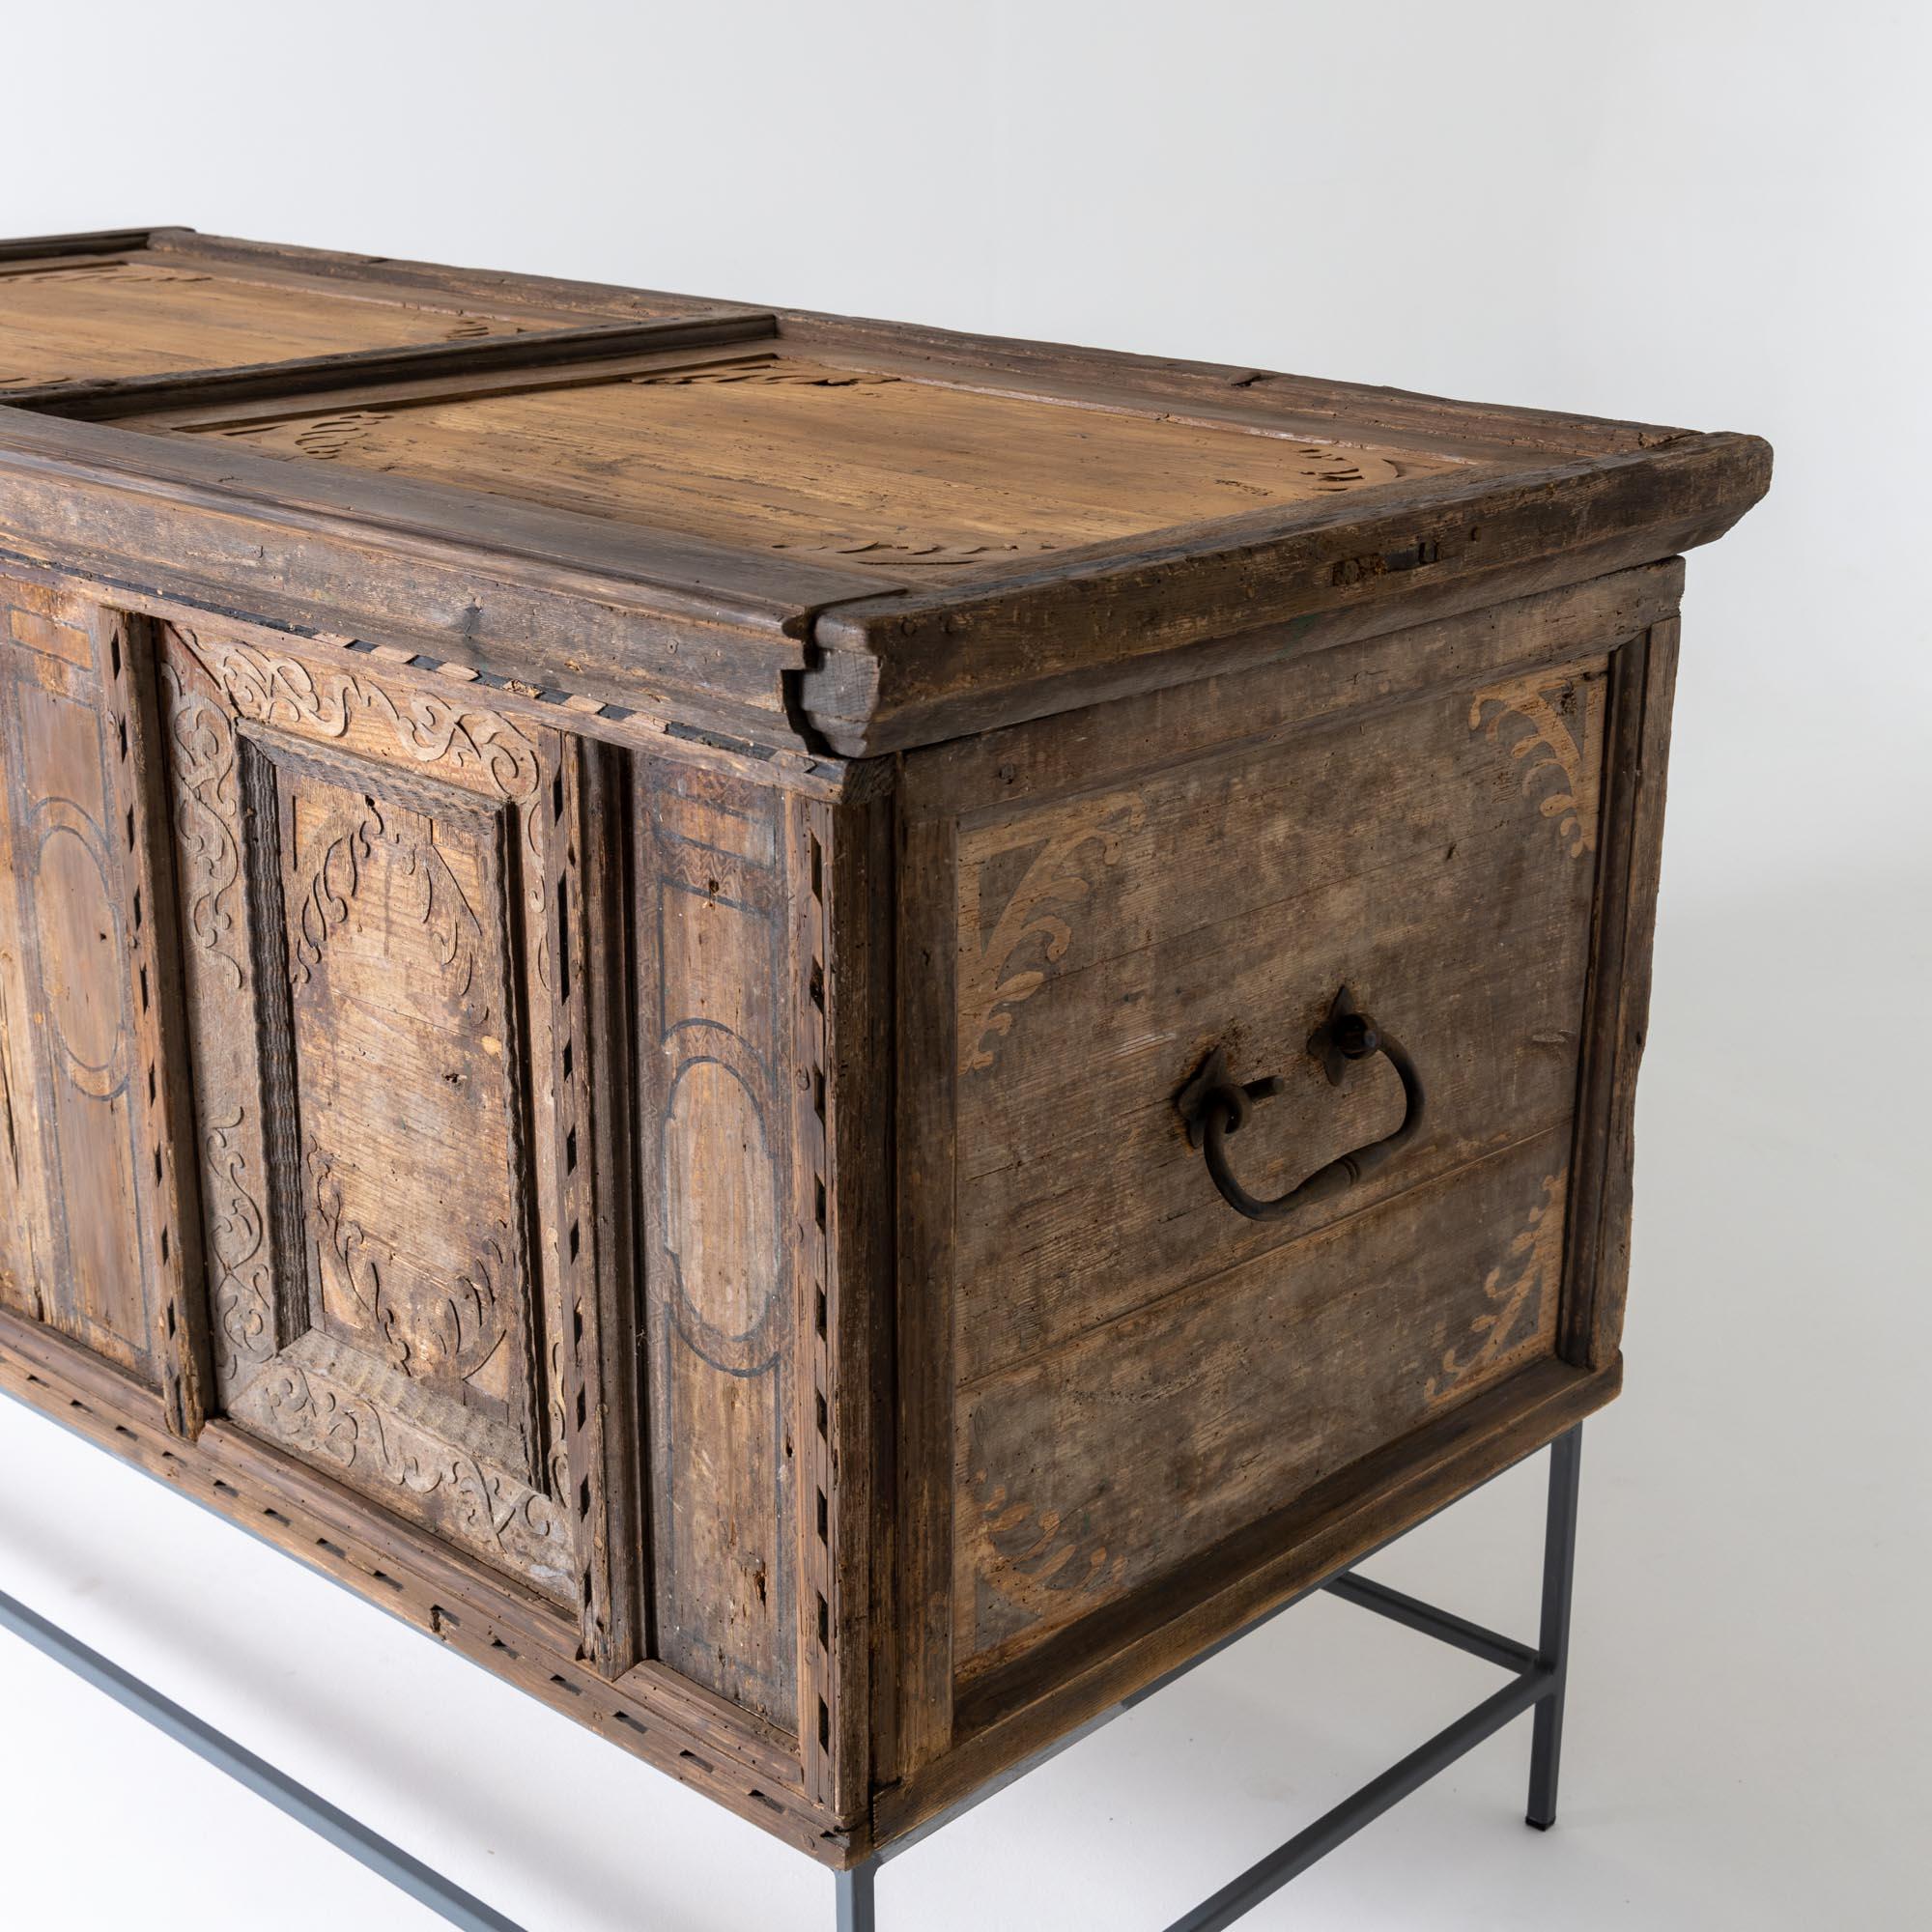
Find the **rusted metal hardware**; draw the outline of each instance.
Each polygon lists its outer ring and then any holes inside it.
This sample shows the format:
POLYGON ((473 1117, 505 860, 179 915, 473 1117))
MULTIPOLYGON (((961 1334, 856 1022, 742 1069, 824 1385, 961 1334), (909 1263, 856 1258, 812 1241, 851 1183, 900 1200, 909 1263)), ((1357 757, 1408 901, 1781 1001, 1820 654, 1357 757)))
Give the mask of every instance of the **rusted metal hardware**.
POLYGON ((1226 1139, 1246 1124, 1255 1103, 1278 1095, 1287 1084, 1278 1075, 1238 1084, 1230 1073, 1225 1047, 1215 1047, 1176 1099, 1192 1146, 1204 1151, 1208 1172, 1220 1193, 1239 1213, 1253 1220, 1276 1220, 1350 1188, 1415 1137, 1424 1122, 1426 1098, 1421 1078, 1406 1050, 1366 1013, 1359 1012, 1346 983, 1335 996, 1326 1018, 1310 1037, 1306 1049, 1322 1066, 1331 1085, 1340 1086, 1350 1064, 1381 1054, 1399 1074, 1406 1105, 1402 1122, 1389 1135, 1331 1160, 1284 1195, 1265 1201, 1249 1194, 1234 1177, 1227 1158, 1226 1139))

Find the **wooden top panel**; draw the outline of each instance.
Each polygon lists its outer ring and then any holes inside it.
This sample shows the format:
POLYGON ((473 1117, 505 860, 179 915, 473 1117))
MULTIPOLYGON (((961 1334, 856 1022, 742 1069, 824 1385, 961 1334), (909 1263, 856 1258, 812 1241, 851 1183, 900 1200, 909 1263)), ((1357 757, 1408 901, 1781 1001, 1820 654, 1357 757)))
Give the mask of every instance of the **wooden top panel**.
POLYGON ((136 258, 0 269, 0 394, 9 387, 171 371, 245 365, 372 348, 407 346, 519 331, 532 325, 453 302, 440 306, 358 297, 350 291, 254 283, 213 267, 136 258))
POLYGON ((1460 467, 1445 455, 1307 440, 1267 430, 1079 405, 1054 395, 1004 393, 781 352, 740 353, 693 365, 587 384, 298 410, 250 421, 181 422, 176 427, 230 440, 255 452, 452 485, 544 506, 711 538, 740 548, 798 553, 892 570, 955 571, 1266 508, 1340 497, 1460 467))

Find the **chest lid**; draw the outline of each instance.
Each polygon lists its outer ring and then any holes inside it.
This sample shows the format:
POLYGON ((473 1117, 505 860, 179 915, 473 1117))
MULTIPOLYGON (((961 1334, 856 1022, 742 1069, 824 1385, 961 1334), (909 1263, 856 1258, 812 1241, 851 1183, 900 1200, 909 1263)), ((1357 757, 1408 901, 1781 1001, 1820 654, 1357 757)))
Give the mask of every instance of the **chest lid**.
MULTIPOLYGON (((1766 487, 1770 453, 1757 440, 1474 405, 1272 374, 667 297, 662 314, 563 339, 449 353, 425 345, 368 361, 145 379, 34 398, 0 423, 0 479, 15 453, 62 469, 66 519, 83 475, 165 494, 172 505, 245 506, 252 532, 217 573, 224 596, 310 575, 334 629, 592 700, 744 722, 753 736, 855 756, 901 750, 1645 562, 1719 535, 1766 487), (575 648, 546 638, 536 605, 511 606, 510 584, 584 600, 575 648), (344 588, 352 567, 366 576, 373 542, 400 597, 344 588), (435 595, 403 561, 428 545, 444 567, 435 595), (342 568, 317 576, 323 543, 343 546, 342 568)), ((523 327, 495 317, 405 309, 423 328, 523 327)), ((473 276, 443 291, 480 300, 473 276)))

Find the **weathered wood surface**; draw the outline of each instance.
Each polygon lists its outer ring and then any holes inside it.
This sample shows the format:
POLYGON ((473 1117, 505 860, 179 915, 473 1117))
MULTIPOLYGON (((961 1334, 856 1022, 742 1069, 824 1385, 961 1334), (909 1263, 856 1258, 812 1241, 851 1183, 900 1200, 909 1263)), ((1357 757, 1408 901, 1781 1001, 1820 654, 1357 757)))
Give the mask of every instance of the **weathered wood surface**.
POLYGON ((292 622, 304 605, 335 629, 490 670, 617 705, 681 705, 694 720, 781 743, 865 758, 1202 675, 1204 650, 1246 658, 1398 626, 1422 597, 1463 609, 1643 563, 1720 534, 1767 485, 1770 454, 1759 440, 1519 412, 1275 377, 870 324, 684 305, 655 326, 768 334, 712 370, 598 372, 611 344, 566 342, 523 384, 435 391, 429 355, 497 355, 489 341, 450 350, 389 354, 384 383, 350 369, 285 370, 279 410, 268 376, 208 381, 204 399, 148 379, 48 406, 167 432, 165 450, 0 421, 0 479, 11 475, 18 548, 84 552, 128 582, 173 577, 186 553, 209 601, 292 622), (555 654, 549 626, 494 573, 375 574, 333 515, 351 505, 384 520, 388 555, 432 530, 552 563, 545 589, 573 603, 574 652, 555 654), (129 470, 239 519, 195 526, 117 485, 129 470), (229 446, 212 463, 187 447, 213 435, 229 446), (327 487, 344 466, 361 472, 347 492, 327 487))
POLYGON ((1126 539, 980 575, 940 595, 929 588, 828 610, 813 633, 824 653, 805 678, 801 694, 826 742, 850 756, 896 751, 1198 675, 1194 652, 1247 636, 1246 662, 1277 655, 1343 618, 1342 636, 1400 628, 1414 599, 1463 592, 1466 608, 1645 563, 1720 536, 1769 487, 1770 448, 1752 437, 1686 435, 1651 450, 1537 465, 1467 467, 1283 513, 1264 510, 1145 539, 1126 539))
POLYGON ((495 335, 472 336, 399 349, 384 345, 236 367, 101 378, 7 390, 0 401, 67 418, 110 420, 151 411, 155 416, 183 408, 223 415, 268 405, 283 411, 294 397, 355 385, 500 384, 506 373, 569 361, 571 368, 593 372, 656 352, 769 337, 774 318, 754 312, 716 311, 644 322, 590 324, 495 335))
MULTIPOLYGON (((1209 1552, 1217 1543, 1511 1371, 1553 1355, 1563 1251, 1567 1122, 1356 1211, 1266 1256, 1214 1274, 996 1374, 961 1383, 956 1418, 953 1663, 963 1688, 1034 1651, 1053 1636, 1209 1552)), ((961 1333, 970 1335, 977 1307, 962 1296, 961 1333)))
POLYGON ((116 802, 118 746, 107 730, 102 684, 84 604, 0 579, 0 1082, 4 1082, 7 1212, 0 1221, 0 1299, 63 1331, 142 1381, 157 1380, 153 1293, 160 1258, 144 1254, 141 1183, 147 1165, 139 1026, 125 871, 127 841, 116 802))
POLYGON ((490 397, 292 412, 213 432, 252 451, 484 489, 551 507, 693 532, 752 548, 847 558, 897 572, 943 573, 1278 504, 1335 499, 1455 467, 1435 455, 1293 440, 1248 430, 924 383, 866 367, 767 353, 650 377, 490 397))
POLYGON ((269 1542, 575 1720, 817 1860, 839 1865, 862 1854, 869 1829, 842 1830, 800 1795, 798 1762, 781 1740, 749 1725, 745 1718, 639 1666, 612 1684, 579 1660, 574 1635, 539 1599, 517 1593, 499 1575, 368 1508, 361 1496, 217 1420, 191 1445, 169 1435, 157 1395, 137 1388, 41 1324, 0 1309, 0 1388, 269 1542))
POLYGON ((0 262, 0 394, 13 387, 173 370, 237 366, 361 349, 438 343, 516 332, 542 323, 536 315, 513 316, 418 292, 407 299, 383 300, 371 291, 350 292, 312 282, 283 281, 191 258, 162 260, 145 253, 0 262))
POLYGON ((951 1764, 1042 1701, 1064 1714, 1065 1678, 1127 1633, 1192 1616, 1245 1535, 1453 1413, 1570 1356, 1605 1368, 1616 1360, 1616 1312, 1588 1313, 1596 1246, 1615 1253, 1629 1213, 1627 1165, 1605 1192, 1605 1151, 1626 1132, 1630 1020, 1603 1018, 1604 986, 1626 986, 1624 875, 1661 827, 1634 776, 1651 639, 1672 624, 1678 574, 1662 566, 1178 689, 962 740, 908 759, 901 807, 901 1773, 916 1793, 952 1789, 951 1764), (1284 1225, 1242 1221, 1220 1201, 1182 1132, 1173 1096, 1213 1044, 1228 1044, 1238 1077, 1287 1076, 1234 1145, 1245 1184, 1264 1196, 1393 1127, 1402 1108, 1393 1075, 1371 1062, 1330 1089, 1305 1043, 1344 980, 1423 1065, 1432 1106, 1422 1138, 1356 1187, 1284 1225), (1616 1083, 1584 1074, 1609 1053, 1616 1083))
POLYGON ((1374 728, 1350 721, 972 828, 960 838, 956 1184, 973 1205, 953 1250, 962 1286, 959 1374, 969 1381, 1420 1182, 1460 1169, 1568 1120, 1575 1093, 1596 839, 1605 686, 1601 660, 1437 691, 1394 710, 1374 728), (1336 1155, 1392 1130, 1403 1111, 1394 1073, 1372 1061, 1335 1091, 1304 1047, 1343 982, 1419 1060, 1431 1095, 1425 1138, 1344 1197, 1289 1225, 1244 1223, 1201 1183, 1200 1160, 1181 1135, 1173 1096, 1216 1043, 1244 1080, 1278 1073, 1289 1083, 1238 1139, 1239 1166, 1250 1191, 1273 1196, 1336 1155))
MULTIPOLYGON (((238 265, 254 274, 273 270, 324 282, 433 295, 514 312, 526 308, 592 317, 653 319, 720 306, 714 298, 520 272, 460 267, 209 234, 184 227, 145 231, 146 245, 159 253, 238 265)), ((100 245, 111 248, 122 244, 124 239, 109 235, 100 245)), ((759 306, 732 301, 733 307, 759 306)))
POLYGON ((552 853, 563 780, 555 735, 527 736, 489 710, 410 703, 370 669, 344 670, 259 653, 218 632, 171 632, 163 661, 209 1251, 217 1371, 224 1408, 391 1508, 503 1565, 574 1608, 588 1596, 576 1531, 564 1335, 581 1320, 561 1279, 569 1160, 555 1140, 560 1095, 549 1079, 562 1007, 563 866, 552 853))
POLYGON ((1025 1686, 992 1686, 999 1698, 962 1707, 962 1728, 955 1747, 879 1793, 871 1823, 876 1841, 887 1844, 1094 1716, 1407 1529, 1543 1445, 1614 1398, 1622 1383, 1620 1356, 1600 1372, 1584 1373, 1554 1363, 1540 1363, 1317 1487, 1285 1511, 1251 1525, 1180 1588, 1131 1599, 1109 1629, 1076 1628, 1025 1686))
POLYGON ((259 368, 93 380, 0 417, 0 1382, 817 1857, 842 1865, 1533 1449, 1615 1394, 1628 1266, 1634 1083, 1643 1037, 1681 570, 1667 549, 1719 534, 1765 486, 1761 443, 1163 362, 154 232, 0 245, 0 368, 13 292, 249 289, 253 314, 482 318, 524 334, 392 338, 259 368), (1174 1094, 1217 1042, 1242 1078, 1287 1077, 1231 1151, 1263 1195, 1394 1125, 1397 1083, 1375 1060, 1329 1087, 1305 1043, 1344 980, 1420 1063, 1432 1099, 1420 1137, 1351 1191, 1280 1225, 1237 1218, 1184 1138, 1174 1094), (170 274, 88 276, 111 257, 170 274))
MULTIPOLYGON (((956 1382, 952 1654, 960 1677, 980 1675, 1209 1547, 1224 1534, 1537 1353, 1553 1352, 1605 761, 1605 659, 1515 662, 1494 641, 1548 651, 1563 625, 1459 637, 1458 662, 1420 647, 1384 666, 1318 662, 1195 706, 1243 735, 1234 747, 1181 758, 1174 733, 1147 732, 1144 769, 1077 791, 963 814, 951 870, 904 889, 943 895, 957 923, 950 1006, 929 980, 910 1027, 951 1037, 952 1104, 930 1186, 954 1199, 947 1250, 956 1382), (1176 1116, 1173 1096, 1213 1045, 1227 1045, 1240 1078, 1281 1073, 1289 1084, 1236 1141, 1244 1184, 1265 1196, 1394 1127, 1402 1107, 1392 1073, 1369 1062, 1337 1093, 1304 1048, 1342 982, 1418 1058, 1432 1095, 1424 1138, 1354 1189, 1288 1224, 1241 1221, 1212 1191, 1176 1116)), ((987 759, 955 753, 948 766, 1002 784, 1056 753, 1071 786, 1080 769, 1055 722, 1009 733, 987 759)), ((908 791, 924 798, 937 781, 914 772, 908 791)))
POLYGON ((1652 626, 1637 645, 1620 655, 1616 711, 1623 742, 1614 754, 1613 822, 1621 834, 1605 851, 1594 946, 1579 1125, 1578 1173, 1591 1178, 1573 1230, 1570 1268, 1573 1285, 1562 1347, 1567 1360, 1598 1368, 1617 1354, 1629 1277, 1634 1179, 1635 1091, 1647 1027, 1672 702, 1677 668, 1679 622, 1674 613, 1652 626))
POLYGON ((643 1355, 649 1372, 651 1525, 658 1654, 687 1676, 790 1730, 798 1724, 797 1568, 790 1548, 801 1489, 791 1399, 798 1364, 787 1191, 792 1134, 786 1037, 786 880, 780 810, 772 794, 654 761, 639 769, 638 879, 639 1120, 648 1315, 643 1355))

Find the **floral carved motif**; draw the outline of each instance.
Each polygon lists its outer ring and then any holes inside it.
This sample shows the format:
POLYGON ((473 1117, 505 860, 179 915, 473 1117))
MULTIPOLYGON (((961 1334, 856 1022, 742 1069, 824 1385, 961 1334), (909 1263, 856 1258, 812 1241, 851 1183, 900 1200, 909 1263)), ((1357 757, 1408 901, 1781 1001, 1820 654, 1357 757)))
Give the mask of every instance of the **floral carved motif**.
POLYGON ((1527 1225, 1511 1240, 1508 1261, 1489 1272, 1482 1289, 1488 1308, 1468 1324, 1468 1339, 1446 1350, 1437 1370, 1425 1383, 1425 1399, 1438 1403, 1461 1391, 1517 1347, 1532 1340, 1560 1289, 1564 1241, 1566 1176, 1558 1173, 1542 1180, 1543 1201, 1531 1210, 1527 1225))
POLYGON ((1548 670, 1477 693, 1468 711, 1470 729, 1484 728, 1491 742, 1501 742, 1501 728, 1506 719, 1516 719, 1522 727, 1510 746, 1510 757, 1522 763, 1521 785, 1526 796, 1544 786, 1540 810, 1545 817, 1556 819, 1574 859, 1597 849, 1604 693, 1603 681, 1577 670, 1548 670))
POLYGON ((185 686, 174 665, 164 662, 160 671, 171 740, 177 835, 182 867, 186 925, 191 940, 211 955, 233 991, 244 983, 239 906, 242 861, 235 829, 239 819, 239 780, 233 725, 224 710, 185 686))
POLYGON ((1009 1610, 1021 1612, 1031 1622, 1063 1614, 1054 1601, 1088 1592, 1111 1594, 1124 1577, 1125 1557, 1113 1551, 1087 1524, 1065 1519, 1056 1510, 1043 1511, 1013 1496, 1006 1483, 994 1484, 984 1468, 973 1471, 973 1495, 980 1513, 976 1532, 983 1552, 980 1568, 1009 1610))
POLYGON ((310 1148, 311 1201, 321 1243, 335 1264, 335 1276, 363 1325, 381 1335, 389 1365, 412 1377, 440 1377, 467 1379, 483 1367, 501 1346, 507 1327, 502 1295, 512 1267, 500 1239, 486 1236, 471 1267, 452 1281, 433 1277, 384 1251, 349 1213, 331 1155, 322 1149, 310 1148))
POLYGON ((373 1402, 332 1384, 318 1372, 295 1363, 284 1363, 248 1392, 248 1407, 260 1405, 281 1439, 319 1454, 366 1484, 393 1486, 422 1499, 441 1529, 484 1553, 500 1556, 533 1577, 567 1584, 574 1577, 574 1554, 565 1515, 554 1502, 510 1474, 380 1409, 373 1402))
POLYGON ((270 1273, 263 1210, 247 1185, 245 1155, 237 1138, 243 1117, 238 1105, 232 1119, 215 1122, 206 1134, 203 1170, 209 1208, 211 1248, 220 1272, 213 1296, 217 1362, 225 1383, 243 1362, 263 1363, 273 1354, 275 1344, 270 1273))
MULTIPOLYGON (((309 1196, 321 1248, 341 1292, 363 1326, 379 1337, 389 1365, 412 1377, 467 1379, 477 1373, 501 1346, 508 1326, 502 1301, 516 1272, 503 1241, 493 1234, 479 1235, 469 1264, 451 1278, 412 1264, 388 1243, 376 1241, 348 1208, 333 1156, 311 1137, 306 1155, 310 1178, 309 1196)), ((312 840, 299 874, 292 935, 291 982, 299 996, 323 968, 327 944, 350 921, 355 897, 379 861, 388 869, 382 903, 386 920, 417 925, 427 936, 429 958, 443 973, 439 990, 455 1015, 479 1026, 489 1015, 473 1004, 482 929, 446 861, 405 810, 386 820, 373 801, 364 798, 352 812, 335 812, 312 840)), ((325 1012, 330 1005, 326 993, 315 995, 325 1012)))
POLYGON ((306 986, 322 960, 329 937, 348 923, 353 903, 374 856, 375 844, 384 835, 384 820, 371 803, 359 811, 334 814, 313 840, 303 858, 290 961, 291 983, 298 992, 306 986))
POLYGON ((240 714, 251 722, 340 739, 360 723, 374 723, 404 753, 424 766, 446 766, 455 774, 474 776, 504 800, 518 803, 535 796, 543 779, 535 745, 506 718, 492 712, 462 707, 435 694, 391 689, 374 678, 338 669, 313 668, 296 658, 269 653, 228 639, 206 639, 185 631, 179 633, 240 714))
POLYGON ((977 853, 961 867, 959 889, 959 1054, 962 1073, 981 1070, 994 1065, 996 1040, 1011 1032, 1015 1008, 1033 996, 1070 948, 1073 932, 1068 914, 1093 892, 1090 870, 1118 863, 1124 837, 1143 823, 1144 810, 1138 798, 1098 800, 1055 831, 1037 849, 988 935, 982 922, 982 900, 986 869, 993 861, 1016 849, 1012 843, 977 853), (1023 952, 1036 950, 1037 964, 1015 964, 1023 952))

